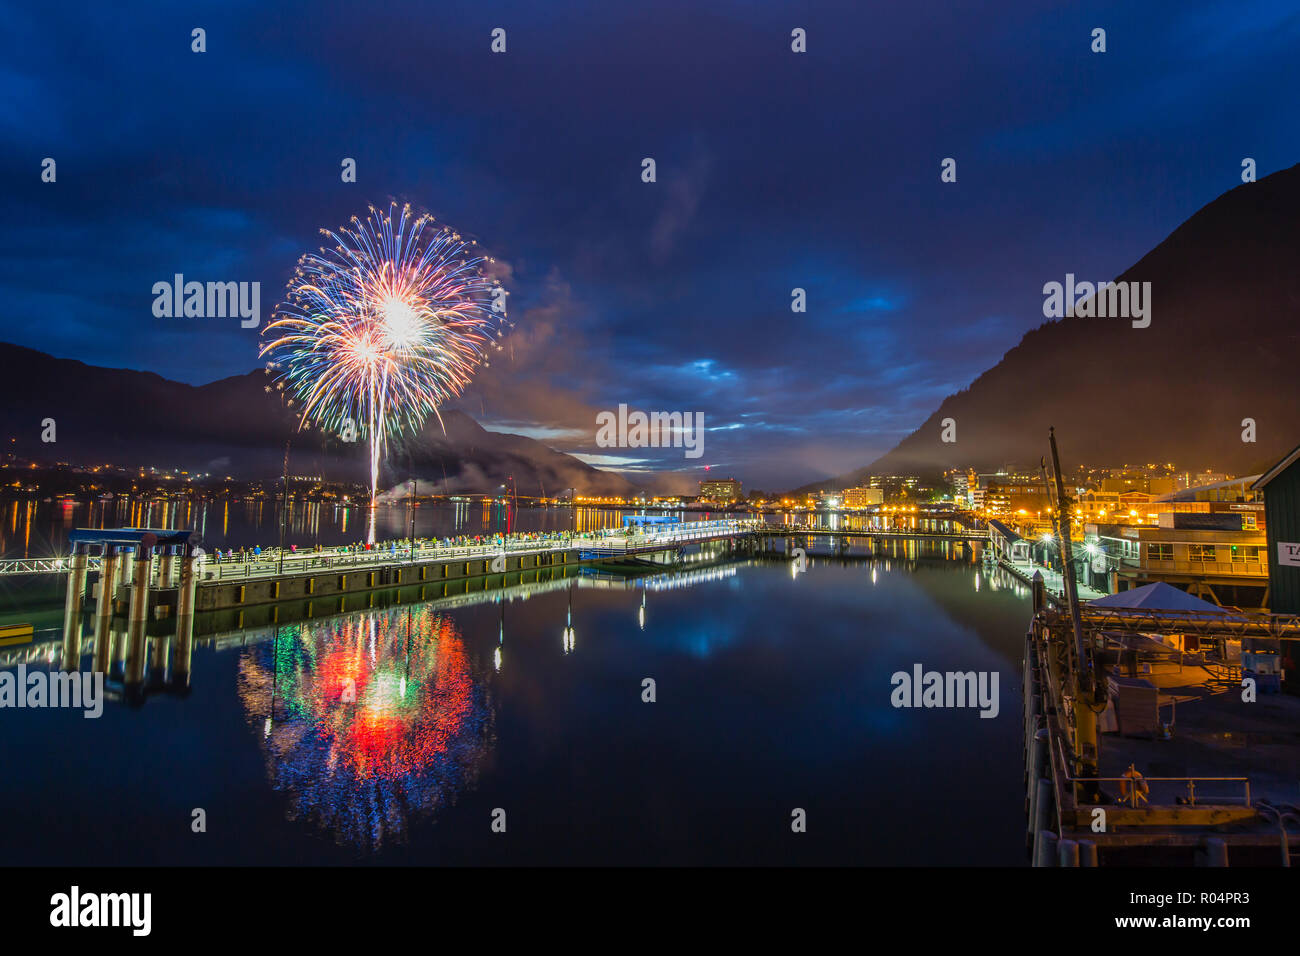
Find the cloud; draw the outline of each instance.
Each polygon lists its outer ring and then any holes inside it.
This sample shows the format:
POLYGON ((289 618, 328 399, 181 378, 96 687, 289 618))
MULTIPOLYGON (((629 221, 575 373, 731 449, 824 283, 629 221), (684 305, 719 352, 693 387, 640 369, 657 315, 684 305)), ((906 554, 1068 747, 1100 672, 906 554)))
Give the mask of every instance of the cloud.
POLYGON ((666 202, 656 218, 650 232, 650 245, 653 261, 660 265, 669 258, 679 236, 687 227, 695 216, 706 185, 711 164, 706 156, 697 152, 691 159, 685 169, 679 172, 667 166, 661 165, 657 167, 658 183, 667 193, 666 202))

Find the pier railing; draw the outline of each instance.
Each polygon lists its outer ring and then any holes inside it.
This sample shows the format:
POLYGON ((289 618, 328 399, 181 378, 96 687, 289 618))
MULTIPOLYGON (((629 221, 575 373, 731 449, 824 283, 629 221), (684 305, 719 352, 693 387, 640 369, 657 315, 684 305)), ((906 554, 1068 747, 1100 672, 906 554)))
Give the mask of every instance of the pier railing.
POLYGON ((312 571, 434 561, 483 560, 506 555, 539 554, 560 550, 591 551, 614 554, 641 551, 744 533, 753 529, 757 522, 750 519, 689 522, 675 529, 643 534, 627 535, 618 530, 578 533, 563 538, 514 541, 467 545, 401 547, 363 551, 339 550, 294 553, 269 550, 256 557, 217 560, 205 555, 200 580, 213 582, 250 579, 308 573, 312 571))
POLYGON ((1101 804, 1079 801, 1075 805, 1077 809, 1089 809, 1093 807, 1120 806, 1136 809, 1152 807, 1173 806, 1193 808, 1208 803, 1215 806, 1240 804, 1249 808, 1252 804, 1249 778, 1244 776, 1197 776, 1155 777, 1142 775, 1111 777, 1074 777, 1064 770, 1072 764, 1062 741, 1058 737, 1057 742, 1061 781, 1071 786, 1076 796, 1085 785, 1111 784, 1120 797, 1115 803, 1101 804), (1242 785, 1241 797, 1225 796, 1198 797, 1197 785, 1208 783, 1233 783, 1242 785), (1182 790, 1183 803, 1173 800, 1153 801, 1152 784, 1176 784, 1173 788, 1161 787, 1165 792, 1182 790), (1148 788, 1143 793, 1143 784, 1148 788))
MULTIPOLYGON (((415 562, 487 559, 508 554, 538 554, 558 550, 595 551, 614 553, 628 553, 723 537, 755 533, 763 523, 758 519, 719 519, 710 521, 688 522, 659 531, 627 534, 621 529, 565 533, 565 537, 528 539, 468 545, 417 544, 413 551, 410 545, 368 550, 333 547, 321 550, 283 551, 271 547, 257 555, 247 553, 235 558, 220 557, 214 552, 203 555, 200 581, 246 580, 321 570, 415 562)), ((57 557, 0 559, 0 576, 30 574, 67 574, 71 566, 69 558, 57 557)), ((87 555, 87 572, 100 570, 100 557, 87 555)))
MULTIPOLYGON (((52 574, 67 573, 70 569, 70 561, 66 558, 52 557, 50 558, 34 558, 4 559, 0 560, 0 576, 22 574, 52 574)), ((99 557, 90 556, 87 560, 87 570, 99 570, 99 557)))
POLYGON ((564 540, 513 542, 502 545, 449 546, 445 547, 417 547, 412 554, 410 547, 384 550, 286 553, 282 560, 278 551, 272 550, 250 558, 213 560, 206 556, 202 566, 201 581, 218 581, 298 574, 312 571, 438 560, 461 560, 488 559, 506 554, 541 553, 573 547, 572 543, 564 540))

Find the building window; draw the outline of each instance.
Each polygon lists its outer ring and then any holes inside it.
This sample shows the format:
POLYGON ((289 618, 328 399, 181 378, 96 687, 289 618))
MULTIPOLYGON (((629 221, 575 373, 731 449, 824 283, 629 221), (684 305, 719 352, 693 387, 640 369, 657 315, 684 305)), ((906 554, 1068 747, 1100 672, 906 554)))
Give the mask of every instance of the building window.
POLYGON ((1173 560, 1173 551, 1172 544, 1164 543, 1149 543, 1147 546, 1147 557, 1148 561, 1169 561, 1173 560))
POLYGON ((1231 546, 1232 555, 1231 560, 1235 562, 1243 561, 1246 562, 1259 562, 1260 558, 1260 551, 1259 547, 1253 546, 1231 546))
POLYGON ((1242 526, 1243 530, 1257 530, 1257 517, 1253 514, 1244 514, 1242 526))
POLYGON ((1194 545, 1189 545, 1189 561, 1216 561, 1215 545, 1194 545))

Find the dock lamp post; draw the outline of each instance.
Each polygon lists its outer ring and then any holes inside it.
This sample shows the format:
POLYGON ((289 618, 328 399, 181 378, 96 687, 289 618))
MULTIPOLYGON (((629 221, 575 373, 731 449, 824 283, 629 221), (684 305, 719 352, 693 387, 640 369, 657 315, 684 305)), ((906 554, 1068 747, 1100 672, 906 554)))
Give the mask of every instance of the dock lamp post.
POLYGON ((507 537, 512 532, 515 513, 517 510, 517 489, 513 475, 508 475, 507 482, 499 485, 499 489, 508 492, 507 503, 507 509, 506 532, 507 537))
MULTIPOLYGON (((1075 575, 1075 566, 1089 562, 1095 571, 1099 560, 1104 563, 1106 552, 1095 544, 1089 543, 1084 546, 1084 554, 1072 556, 1070 573, 1075 575)), ((1045 558, 1048 549, 1057 544, 1055 536, 1049 532, 1042 534, 1040 539, 1044 547, 1045 558)), ((1067 570, 1064 566, 1064 558, 1061 559, 1062 566, 1061 571, 1063 578, 1067 570)), ((1059 554, 1061 548, 1057 548, 1059 554)))
MULTIPOLYGON (((289 457, 293 433, 286 439, 283 463, 280 516, 278 572, 282 577, 284 571, 285 540, 287 531, 287 521, 289 473, 289 457)), ((312 426, 311 421, 304 418, 300 422, 300 430, 310 430, 312 426)), ((292 407, 293 402, 290 398, 285 404, 292 407)))
POLYGON ((1044 532, 1040 537, 1040 541, 1043 545, 1044 565, 1050 569, 1050 548, 1055 542, 1054 535, 1050 532, 1044 532))
MULTIPOLYGON (((284 562, 285 540, 287 528, 287 497, 289 477, 289 459, 291 443, 296 430, 311 430, 312 422, 303 415, 298 418, 298 428, 290 430, 285 442, 281 496, 279 543, 278 573, 283 576, 284 562)), ((299 413, 294 411, 295 400, 284 393, 284 382, 280 381, 263 387, 268 395, 274 390, 278 395, 284 409, 296 417, 299 413)), ((272 375, 275 367, 274 363, 270 363, 264 371, 268 376, 272 375)))
POLYGON ((287 517, 287 493, 289 477, 288 470, 290 447, 292 436, 286 440, 284 455, 283 468, 283 478, 280 513, 279 546, 279 563, 278 574, 282 577, 284 570, 284 557, 287 517))
POLYGON ((410 517, 409 536, 409 561, 413 563, 414 557, 415 506, 416 488, 416 479, 412 477, 409 504, 410 517))
POLYGON ((1085 543, 1086 558, 1080 559, 1087 561, 1091 574, 1088 581, 1092 581, 1091 575, 1100 575, 1104 578, 1109 569, 1108 556, 1104 548, 1094 543, 1085 543))

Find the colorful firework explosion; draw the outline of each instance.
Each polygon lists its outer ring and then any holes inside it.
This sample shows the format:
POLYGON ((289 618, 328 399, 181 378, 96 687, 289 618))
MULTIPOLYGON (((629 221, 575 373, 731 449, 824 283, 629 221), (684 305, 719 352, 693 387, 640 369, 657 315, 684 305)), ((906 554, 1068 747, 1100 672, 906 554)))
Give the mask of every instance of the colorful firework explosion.
POLYGON ((398 211, 395 203, 384 213, 371 206, 368 217, 336 232, 321 230, 335 245, 302 256, 283 302, 262 334, 268 337, 259 354, 268 360, 268 371, 287 384, 301 404, 301 421, 314 421, 349 440, 363 436, 369 440, 372 504, 377 488, 380 457, 392 436, 417 429, 446 401, 460 394, 499 343, 506 324, 503 288, 490 274, 494 260, 478 252, 477 244, 405 205, 398 211))
POLYGON ((291 818, 311 820, 333 834, 337 842, 375 851, 389 841, 405 841, 412 815, 431 812, 455 799, 458 792, 473 783, 494 734, 485 686, 475 682, 468 654, 451 618, 410 606, 282 628, 274 644, 248 649, 239 664, 239 692, 249 721, 264 742, 272 786, 292 796, 291 818))

